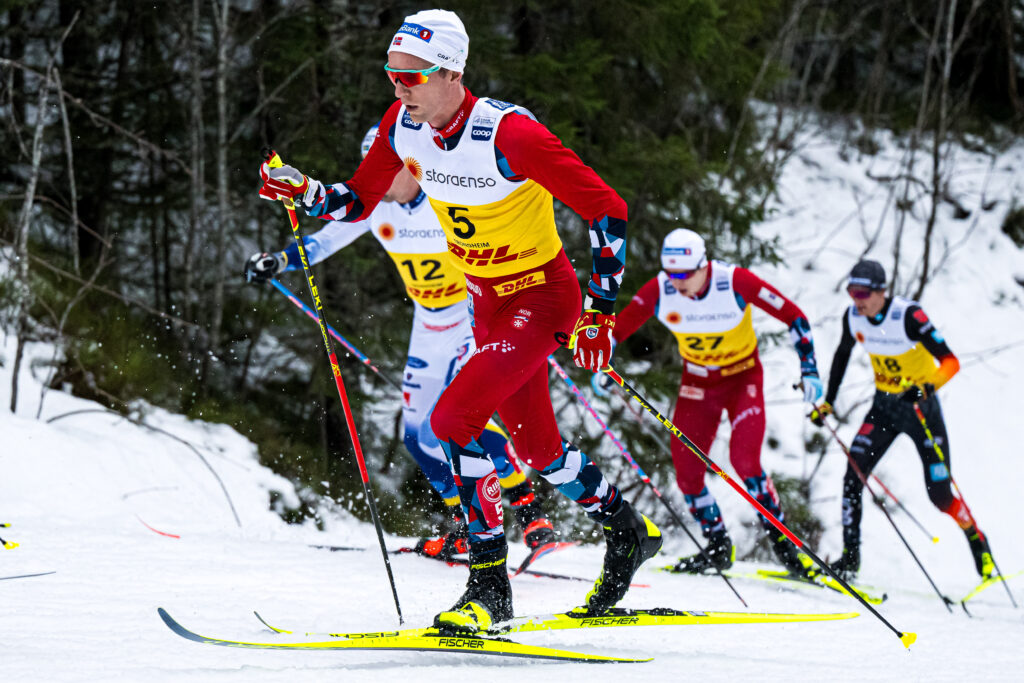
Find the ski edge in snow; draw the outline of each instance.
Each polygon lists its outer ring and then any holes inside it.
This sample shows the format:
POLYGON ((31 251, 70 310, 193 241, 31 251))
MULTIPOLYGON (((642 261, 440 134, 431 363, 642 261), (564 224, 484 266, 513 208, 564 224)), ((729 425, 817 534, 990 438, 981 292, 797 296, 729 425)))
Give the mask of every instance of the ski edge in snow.
POLYGON ((36 577, 50 575, 56 573, 56 569, 51 571, 40 572, 27 574, 7 576, 0 577, 0 580, 8 580, 26 578, 36 577))
POLYGON ((334 640, 323 642, 260 643, 230 640, 203 636, 187 629, 175 620, 161 607, 157 607, 158 614, 171 631, 185 639, 200 643, 251 649, 304 650, 387 650, 448 652, 588 663, 639 663, 649 661, 653 658, 638 659, 604 656, 523 644, 503 639, 462 636, 445 636, 434 632, 417 635, 405 635, 383 634, 379 637, 348 640, 334 640))

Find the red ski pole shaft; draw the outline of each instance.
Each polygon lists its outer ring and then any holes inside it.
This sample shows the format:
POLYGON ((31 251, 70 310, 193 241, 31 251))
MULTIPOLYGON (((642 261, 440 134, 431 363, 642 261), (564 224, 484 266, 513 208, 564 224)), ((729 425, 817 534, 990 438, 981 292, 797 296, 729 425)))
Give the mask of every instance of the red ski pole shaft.
MULTIPOLYGON (((309 290, 335 382, 356 456, 365 495, 378 538, 400 623, 404 622, 393 574, 383 536, 383 532, 373 495, 369 485, 369 476, 338 362, 324 318, 322 301, 305 251, 293 199, 285 198, 281 200, 287 211, 294 239, 306 277, 309 290)), ((280 156, 271 150, 265 150, 264 155, 269 167, 274 168, 284 166, 280 156)))

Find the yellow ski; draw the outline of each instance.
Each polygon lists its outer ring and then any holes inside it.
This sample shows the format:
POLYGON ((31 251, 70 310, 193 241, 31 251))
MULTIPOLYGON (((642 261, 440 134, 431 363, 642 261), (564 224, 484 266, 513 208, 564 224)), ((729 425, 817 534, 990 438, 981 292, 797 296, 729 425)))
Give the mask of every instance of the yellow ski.
POLYGON ((254 649, 299 650, 385 650, 449 652, 592 663, 641 663, 652 659, 635 659, 604 656, 523 644, 499 638, 443 635, 432 629, 416 629, 403 633, 381 633, 359 639, 336 639, 320 642, 311 641, 279 643, 267 643, 239 641, 202 636, 185 628, 175 620, 162 608, 158 608, 158 615, 172 631, 183 638, 196 642, 231 647, 254 649))
MULTIPOLYGON (((498 628, 501 633, 515 633, 575 629, 633 626, 652 626, 718 624, 783 623, 821 621, 847 619, 859 616, 858 612, 814 614, 799 614, 756 612, 683 611, 666 608, 635 610, 615 608, 600 616, 593 617, 570 613, 564 613, 516 618, 498 628)), ((304 632, 305 637, 328 637, 354 640, 426 635, 436 630, 420 628, 386 632, 328 633, 304 632)), ((270 629, 283 634, 294 634, 294 632, 279 628, 268 623, 259 613, 255 613, 257 618, 270 629)))

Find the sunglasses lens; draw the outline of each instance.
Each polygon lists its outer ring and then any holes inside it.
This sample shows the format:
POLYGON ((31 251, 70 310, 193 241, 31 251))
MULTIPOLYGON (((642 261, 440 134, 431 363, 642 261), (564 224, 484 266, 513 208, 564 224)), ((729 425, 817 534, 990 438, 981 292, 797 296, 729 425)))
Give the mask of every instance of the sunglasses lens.
POLYGON ((686 271, 682 272, 668 272, 667 274, 670 279, 684 280, 688 279, 693 276, 696 271, 686 271))
POLYGON ((426 83, 428 79, 427 75, 420 71, 412 72, 405 72, 385 71, 393 85, 400 83, 406 87, 412 87, 426 83))
POLYGON ((871 290, 866 288, 856 287, 850 287, 847 291, 850 296, 855 299, 865 299, 869 298, 871 294, 871 290))

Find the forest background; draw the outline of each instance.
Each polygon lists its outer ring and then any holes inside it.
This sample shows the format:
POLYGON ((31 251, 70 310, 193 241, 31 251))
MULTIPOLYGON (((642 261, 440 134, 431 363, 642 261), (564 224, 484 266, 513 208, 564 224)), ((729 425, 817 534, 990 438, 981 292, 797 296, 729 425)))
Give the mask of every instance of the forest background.
MULTIPOLYGON (((48 386, 100 401, 113 410, 140 420, 149 404, 232 426, 258 444, 262 461, 299 484, 304 501, 297 509, 269 500, 290 521, 314 520, 323 497, 364 516, 354 455, 316 327, 272 288, 245 285, 241 269, 249 254, 287 246, 291 231, 280 207, 257 199, 260 148, 271 144, 290 164, 325 182, 345 180, 359 163, 359 141, 394 98, 383 69, 388 42, 404 16, 425 6, 406 2, 223 0, 166 1, 1 0, 0 5, 0 248, 7 265, 0 287, 4 331, 18 338, 17 368, 25 342, 54 341, 61 352, 36 368, 48 386)), ((892 221, 915 212, 931 224, 940 205, 956 205, 943 171, 949 142, 994 153, 1018 139, 1023 115, 1024 2, 1004 0, 733 0, 452 2, 444 5, 461 15, 472 38, 465 81, 472 92, 526 105, 624 197, 630 206, 629 254, 623 291, 626 298, 655 272, 661 237, 683 225, 706 235, 714 256, 746 265, 778 261, 774 243, 758 240, 750 228, 767 217, 776 181, 802 128, 828 123, 853 155, 874 153, 878 131, 895 131, 913 158, 932 160, 928 178, 909 172, 887 179, 896 195, 892 221)), ((364 238, 316 269, 328 321, 394 378, 402 369, 412 308, 377 244, 364 238)), ((349 356, 341 364, 385 524, 391 532, 420 534, 441 508, 401 444, 399 397, 349 356)), ((670 405, 678 382, 678 356, 671 336, 641 329, 618 355, 643 362, 642 388, 661 406, 670 405)), ((590 271, 589 241, 582 220, 556 202, 559 232, 582 277, 590 271)), ((663 454, 666 440, 618 408, 609 419, 633 453, 663 454)), ((889 266, 895 291, 919 298, 942 263, 931 254, 927 230, 923 264, 911 275, 889 266)), ((571 395, 552 385, 558 419, 587 452, 601 447, 577 425, 583 416, 571 395)), ((622 460, 606 467, 633 498, 645 492, 622 460)), ((1012 208, 1002 229, 1024 247, 1024 209, 1012 208)), ((806 496, 806 481, 779 481, 784 498, 806 496)), ((667 457, 644 463, 662 481, 672 481, 667 457)), ((814 541, 815 520, 798 520, 797 530, 814 541)), ((782 331, 762 336, 762 343, 786 343, 782 331)), ((821 439, 809 439, 807 451, 824 451, 821 439)), ((284 281, 305 296, 300 277, 284 281)), ((306 218, 306 234, 320 226, 306 218)))

